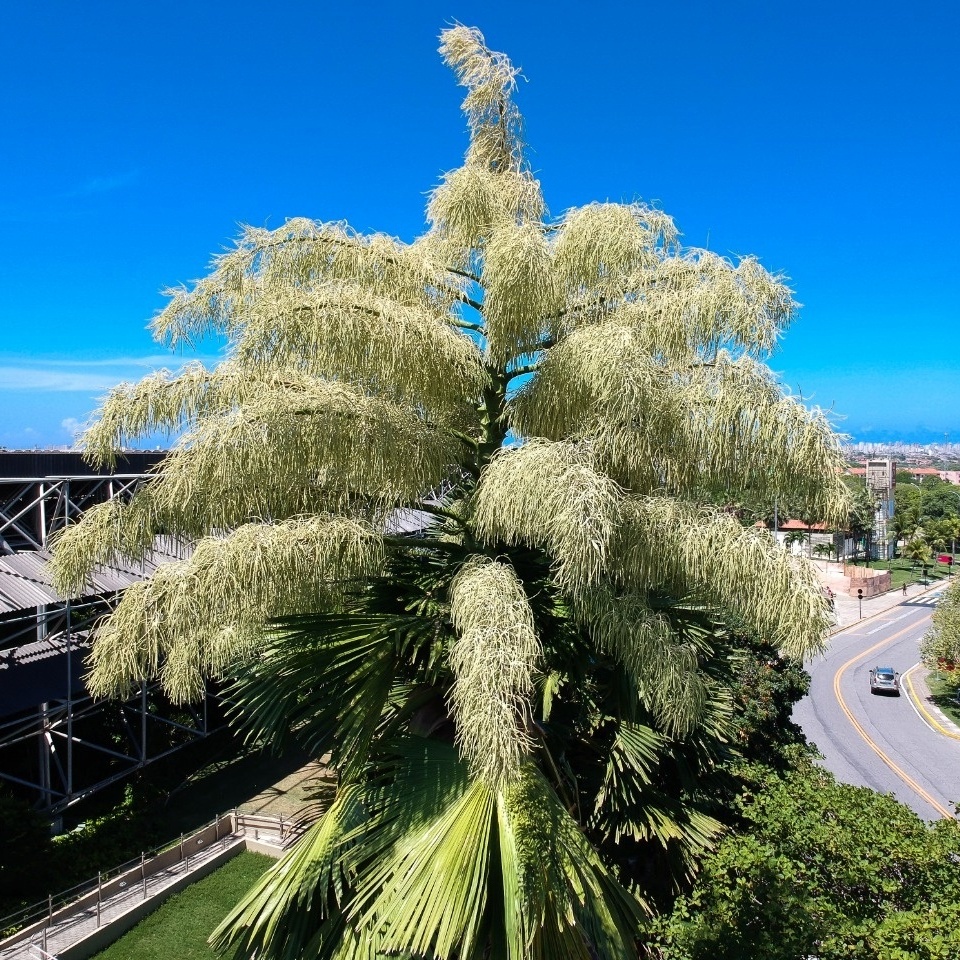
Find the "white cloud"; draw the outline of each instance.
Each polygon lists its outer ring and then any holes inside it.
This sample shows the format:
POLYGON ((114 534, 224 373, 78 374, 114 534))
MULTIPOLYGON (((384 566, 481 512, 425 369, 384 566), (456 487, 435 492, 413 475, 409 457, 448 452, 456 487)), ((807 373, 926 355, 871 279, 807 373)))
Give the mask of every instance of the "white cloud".
POLYGON ((85 392, 106 390, 117 380, 105 372, 88 373, 78 370, 48 369, 29 367, 20 367, 0 366, 0 390, 33 390, 61 392, 85 392))
POLYGON ((67 433, 70 437, 72 443, 75 447, 79 436, 84 431, 84 424, 75 417, 69 417, 61 420, 61 426, 67 433))
MULTIPOLYGON (((184 359, 169 355, 134 357, 79 359, 18 358, 0 367, 0 391, 91 392, 102 393, 124 380, 139 380, 148 372, 162 368, 177 370, 183 366, 184 359)), ((221 357, 194 357, 209 366, 218 362, 221 357)))
POLYGON ((91 177, 68 195, 75 197, 89 196, 113 191, 127 186, 135 182, 139 177, 139 171, 135 169, 118 174, 91 177))

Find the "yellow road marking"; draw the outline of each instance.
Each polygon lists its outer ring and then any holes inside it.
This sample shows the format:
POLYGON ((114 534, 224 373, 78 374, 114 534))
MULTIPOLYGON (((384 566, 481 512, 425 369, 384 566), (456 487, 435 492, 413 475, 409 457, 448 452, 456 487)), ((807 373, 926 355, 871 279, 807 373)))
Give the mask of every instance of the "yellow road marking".
POLYGON ((921 664, 916 664, 904 674, 902 678, 909 688, 909 695, 913 703, 935 729, 944 735, 955 740, 960 740, 960 734, 952 731, 943 726, 936 718, 926 707, 917 695, 910 676, 921 664))
POLYGON ((914 623, 902 629, 892 636, 880 641, 868 649, 857 654, 840 667, 834 677, 833 687, 836 698, 842 710, 851 724, 864 741, 893 772, 919 796, 925 800, 945 818, 953 818, 954 814, 942 805, 911 777, 889 758, 867 733, 847 706, 840 690, 840 681, 845 671, 858 661, 866 658, 875 651, 891 643, 906 633, 916 628, 919 623, 914 623))

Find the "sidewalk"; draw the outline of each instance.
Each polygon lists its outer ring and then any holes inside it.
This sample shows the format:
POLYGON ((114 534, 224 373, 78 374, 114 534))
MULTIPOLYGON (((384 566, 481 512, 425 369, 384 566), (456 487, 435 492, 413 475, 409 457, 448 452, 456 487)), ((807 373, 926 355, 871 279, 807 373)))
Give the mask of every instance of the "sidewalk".
POLYGON ((960 741, 960 727, 937 707, 933 701, 927 682, 927 671, 921 664, 906 672, 901 679, 902 690, 911 701, 928 726, 945 736, 960 741))
POLYGON ((0 960, 55 960, 88 957, 99 952, 153 911, 168 897, 207 875, 244 849, 279 858, 304 832, 303 824, 260 814, 235 813, 225 816, 153 857, 102 883, 98 883, 78 898, 54 910, 52 898, 49 914, 0 943, 0 960))

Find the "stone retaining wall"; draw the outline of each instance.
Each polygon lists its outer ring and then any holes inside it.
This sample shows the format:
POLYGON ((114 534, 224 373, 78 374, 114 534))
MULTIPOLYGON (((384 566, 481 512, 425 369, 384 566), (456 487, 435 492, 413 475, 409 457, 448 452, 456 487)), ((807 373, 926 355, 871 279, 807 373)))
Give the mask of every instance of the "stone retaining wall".
POLYGON ((868 567, 860 567, 853 565, 845 564, 843 570, 845 582, 844 591, 849 597, 856 598, 860 597, 858 591, 862 590, 862 596, 865 600, 887 592, 891 589, 892 575, 890 571, 875 570, 868 567))

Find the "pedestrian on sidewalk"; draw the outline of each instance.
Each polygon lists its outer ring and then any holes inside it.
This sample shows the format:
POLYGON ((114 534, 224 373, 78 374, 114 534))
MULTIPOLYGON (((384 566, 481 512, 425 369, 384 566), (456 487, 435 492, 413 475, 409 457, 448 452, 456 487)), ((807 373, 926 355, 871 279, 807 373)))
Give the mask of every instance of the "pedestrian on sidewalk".
POLYGON ((902 595, 905 596, 907 595, 907 585, 905 581, 902 586, 902 595))

